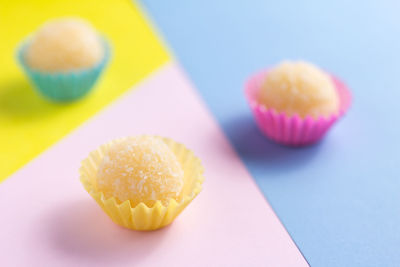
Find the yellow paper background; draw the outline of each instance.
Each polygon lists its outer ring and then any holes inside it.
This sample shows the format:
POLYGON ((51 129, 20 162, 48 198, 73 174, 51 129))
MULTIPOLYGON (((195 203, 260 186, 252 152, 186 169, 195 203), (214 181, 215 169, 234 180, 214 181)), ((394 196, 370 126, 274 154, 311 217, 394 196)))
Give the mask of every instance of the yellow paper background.
POLYGON ((0 1, 0 182, 48 147, 64 136, 151 72, 170 59, 168 53, 134 2, 126 0, 56 0, 24 1, 0 1), (48 19, 60 17, 61 16, 78 16, 88 20, 102 33, 107 37, 111 44, 113 52, 110 64, 92 93, 85 98, 77 102, 69 104, 56 104, 48 102, 35 92, 17 64, 15 57, 15 50, 19 43, 48 19))

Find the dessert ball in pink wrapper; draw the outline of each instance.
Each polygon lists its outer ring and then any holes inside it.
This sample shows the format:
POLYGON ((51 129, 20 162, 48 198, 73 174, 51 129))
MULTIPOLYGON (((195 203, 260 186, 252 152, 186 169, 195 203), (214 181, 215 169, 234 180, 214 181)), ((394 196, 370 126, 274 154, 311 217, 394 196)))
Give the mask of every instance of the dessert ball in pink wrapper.
POLYGON ((265 135, 278 143, 291 146, 301 146, 314 143, 321 139, 333 124, 346 112, 350 105, 351 101, 351 95, 347 87, 339 80, 321 70, 312 64, 305 62, 296 62, 286 61, 274 67, 260 72, 250 77, 246 84, 245 93, 258 126, 265 135))

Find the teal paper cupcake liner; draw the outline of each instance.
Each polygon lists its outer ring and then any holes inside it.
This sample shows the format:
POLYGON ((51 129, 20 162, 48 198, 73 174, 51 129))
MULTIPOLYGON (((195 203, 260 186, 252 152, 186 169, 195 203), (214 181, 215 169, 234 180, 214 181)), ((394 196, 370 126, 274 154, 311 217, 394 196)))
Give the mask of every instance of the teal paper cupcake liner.
POLYGON ((111 56, 111 50, 106 40, 104 38, 102 41, 104 48, 104 55, 101 61, 92 67, 83 69, 64 72, 44 72, 32 69, 26 63, 24 57, 25 52, 30 42, 23 43, 18 50, 17 56, 18 60, 29 79, 40 94, 49 99, 56 102, 68 102, 77 100, 84 96, 92 89, 105 68, 111 56))

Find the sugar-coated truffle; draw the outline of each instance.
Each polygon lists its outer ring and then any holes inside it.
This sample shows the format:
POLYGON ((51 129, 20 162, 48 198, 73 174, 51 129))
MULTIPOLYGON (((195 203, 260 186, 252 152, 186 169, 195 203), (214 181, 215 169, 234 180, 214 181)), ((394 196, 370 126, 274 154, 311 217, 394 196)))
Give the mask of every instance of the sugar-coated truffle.
POLYGON ((284 112, 289 116, 296 114, 303 118, 309 115, 315 118, 322 116, 327 117, 337 112, 339 107, 339 101, 335 86, 329 76, 321 70, 312 64, 300 61, 296 62, 286 61, 273 68, 268 72, 259 92, 259 102, 267 108, 272 108, 279 112, 284 112))
POLYGON ((97 175, 97 189, 103 192, 107 198, 114 197, 121 201, 130 200, 132 205, 135 206, 141 202, 145 203, 149 207, 154 205, 155 201, 160 200, 164 205, 168 204, 171 198, 177 199, 182 191, 184 180, 184 173, 180 164, 172 150, 165 144, 161 138, 149 136, 138 136, 136 137, 131 137, 118 141, 109 147, 104 156, 100 164, 97 175))
POLYGON ((100 39, 91 25, 83 20, 74 18, 66 18, 49 22, 45 24, 34 34, 29 43, 24 56, 27 65, 34 69, 41 71, 52 72, 68 71, 91 67, 100 61, 104 55, 104 50, 100 39))

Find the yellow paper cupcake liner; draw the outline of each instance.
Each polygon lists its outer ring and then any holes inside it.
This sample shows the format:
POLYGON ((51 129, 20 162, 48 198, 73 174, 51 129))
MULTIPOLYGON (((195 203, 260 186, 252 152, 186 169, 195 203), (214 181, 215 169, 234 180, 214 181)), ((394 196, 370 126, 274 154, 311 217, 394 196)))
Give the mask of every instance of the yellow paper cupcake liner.
POLYGON ((90 194, 109 217, 116 223, 127 228, 137 230, 155 230, 170 224, 181 212, 198 194, 202 188, 202 184, 204 179, 203 174, 204 171, 200 159, 195 156, 193 152, 181 144, 177 143, 169 138, 157 137, 163 140, 170 148, 174 153, 183 168, 184 174, 184 186, 181 195, 178 200, 171 199, 166 207, 158 200, 151 208, 141 202, 133 208, 129 200, 121 202, 113 197, 107 199, 102 192, 98 191, 96 187, 96 176, 98 168, 106 150, 113 144, 124 139, 116 140, 101 146, 96 150, 91 152, 87 158, 83 160, 80 170, 80 179, 86 191, 90 194))

